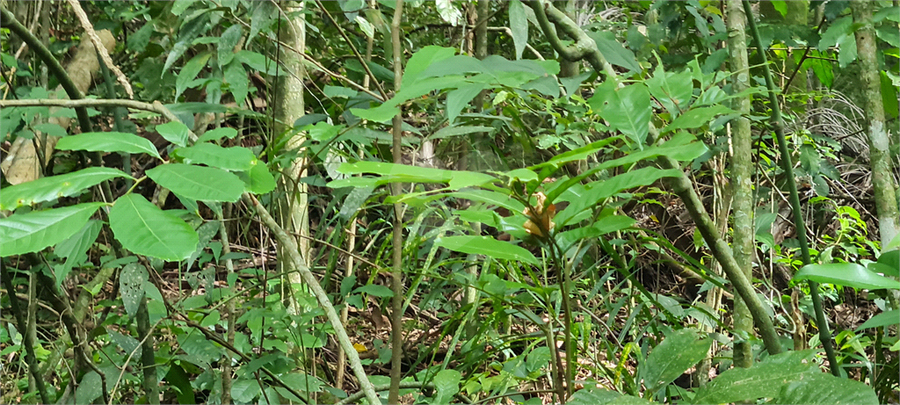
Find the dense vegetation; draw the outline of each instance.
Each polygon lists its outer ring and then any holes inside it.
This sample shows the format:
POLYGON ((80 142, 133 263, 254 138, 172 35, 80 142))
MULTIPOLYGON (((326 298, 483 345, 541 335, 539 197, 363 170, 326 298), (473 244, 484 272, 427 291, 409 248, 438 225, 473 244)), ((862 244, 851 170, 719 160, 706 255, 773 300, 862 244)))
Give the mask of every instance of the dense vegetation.
POLYGON ((0 2, 0 159, 0 236, 2 403, 598 403, 897 403, 900 303, 898 86, 900 82, 900 8, 896 1, 450 1, 357 0, 296 2, 201 0, 166 2, 0 2))

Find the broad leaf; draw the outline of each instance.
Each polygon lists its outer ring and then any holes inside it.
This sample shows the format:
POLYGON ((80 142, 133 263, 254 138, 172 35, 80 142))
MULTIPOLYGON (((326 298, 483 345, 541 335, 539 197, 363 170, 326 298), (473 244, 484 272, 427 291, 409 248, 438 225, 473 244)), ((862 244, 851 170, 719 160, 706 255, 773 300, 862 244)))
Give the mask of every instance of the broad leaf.
POLYGON ((836 263, 832 264, 812 264, 802 267, 793 278, 795 280, 809 280, 821 283, 830 283, 849 287, 874 290, 879 289, 900 289, 900 282, 881 276, 858 264, 852 263, 836 263))
POLYGON ((58 256, 66 258, 65 262, 61 265, 54 265, 54 276, 57 286, 61 285, 74 266, 79 265, 87 259, 87 252, 93 244, 102 228, 103 224, 100 220, 89 220, 79 231, 67 239, 62 241, 55 246, 54 251, 58 256))
POLYGON ((88 188, 110 179, 120 177, 130 177, 116 169, 100 167, 92 167, 66 174, 41 178, 28 182, 4 188, 0 194, 0 210, 13 210, 20 207, 53 200, 63 197, 75 196, 88 188))
POLYGON ((176 121, 166 123, 156 126, 156 131, 166 140, 178 146, 183 146, 187 145, 189 136, 189 129, 183 123, 176 121))
POLYGON ((693 88, 693 82, 689 72, 674 73, 666 72, 661 64, 657 66, 652 78, 645 80, 651 94, 660 102, 673 117, 678 116, 682 111, 688 107, 692 96, 693 88))
POLYGON ((141 301, 145 297, 144 284, 149 279, 149 275, 145 267, 137 263, 130 263, 123 268, 120 274, 119 280, 120 286, 119 286, 124 306, 128 315, 133 318, 137 313, 141 301))
MULTIPOLYGON (((487 86, 482 83, 473 83, 461 86, 459 88, 448 93, 447 98, 447 103, 446 112, 449 124, 453 124, 456 118, 466 105, 487 86)), ((436 133, 433 137, 437 137, 436 133)))
POLYGON ((215 201, 236 202, 244 190, 244 183, 234 174, 215 168, 197 166, 182 164, 165 164, 150 170, 146 171, 147 176, 154 180, 159 185, 166 188, 179 195, 200 201, 215 201))
POLYGON ((526 17, 525 6, 518 0, 511 0, 509 3, 509 24, 515 49, 515 57, 517 60, 522 58, 522 55, 528 41, 528 24, 526 17))
POLYGON ((445 369, 436 374, 433 381, 435 386, 435 394, 434 399, 430 402, 433 404, 446 404, 451 403, 451 399, 459 392, 459 387, 461 380, 461 374, 459 371, 450 369, 445 369))
POLYGON ((648 133, 651 114, 650 94, 645 84, 637 83, 618 89, 613 81, 607 81, 597 87, 595 95, 588 102, 594 110, 613 127, 629 137, 639 145, 643 145, 648 133))
POLYGON ((61 138, 57 144, 56 148, 62 150, 79 150, 109 152, 117 152, 137 154, 144 153, 157 158, 161 158, 152 142, 145 138, 133 134, 120 132, 90 132, 61 138))
POLYGON ((212 55, 212 52, 204 52, 196 56, 186 63, 179 73, 176 79, 176 91, 175 98, 177 99, 181 94, 196 77, 199 73, 206 65, 212 55))
POLYGON ((900 324, 900 310, 895 309, 874 316, 865 322, 856 329, 857 331, 866 329, 900 324))
POLYGON ((0 218, 0 256, 10 256, 39 251, 49 246, 54 245, 70 237, 83 228, 91 216, 103 203, 86 203, 67 207, 12 215, 6 218, 0 218))
POLYGON ((605 30, 600 32, 594 31, 587 33, 595 42, 599 51, 609 63, 628 69, 631 72, 639 72, 642 70, 640 66, 637 62, 634 53, 630 50, 626 48, 615 38, 615 34, 611 31, 605 30))
POLYGON ((641 374, 648 391, 653 392, 672 382, 687 370, 706 357, 712 341, 708 337, 699 338, 695 329, 683 329, 667 336, 649 355, 646 362, 642 364, 641 374))
POLYGON ((702 107, 692 109, 681 115, 663 129, 663 133, 680 129, 689 129, 698 128, 709 123, 714 118, 720 115, 732 113, 735 111, 721 105, 717 105, 710 107, 702 107))
POLYGON ((233 128, 227 127, 221 127, 208 131, 201 136, 199 138, 197 142, 215 141, 224 137, 224 138, 233 139, 237 134, 237 130, 233 128))
POLYGON ((646 405, 652 402, 638 397, 626 395, 600 388, 595 385, 586 385, 583 389, 576 392, 565 402, 570 405, 603 405, 607 404, 618 405, 646 405))
POLYGON ((717 404, 751 400, 759 398, 773 398, 779 395, 784 385, 795 381, 801 381, 804 374, 815 373, 821 373, 813 361, 808 360, 810 351, 792 351, 767 358, 763 363, 757 364, 748 369, 740 368, 728 370, 697 390, 692 402, 698 404, 717 404))
POLYGON ((843 404, 876 405, 880 403, 874 390, 866 384, 847 378, 840 378, 826 373, 807 373, 800 376, 799 380, 784 385, 781 394, 772 402, 782 404, 807 404, 820 405, 843 404))
POLYGON ((77 403, 91 403, 102 395, 102 388, 103 386, 101 378, 95 371, 90 371, 84 375, 75 392, 73 400, 77 398, 77 403))
POLYGON ((402 86, 406 87, 418 80, 418 75, 434 63, 451 57, 456 54, 456 49, 436 46, 426 46, 418 51, 408 60, 402 80, 402 86))
POLYGON ((243 171, 250 170, 257 161, 256 156, 249 149, 242 147, 233 147, 225 148, 215 144, 209 143, 199 143, 193 146, 175 149, 174 154, 182 158, 184 163, 189 164, 201 164, 231 171, 243 171))
POLYGON ((449 236, 437 238, 434 244, 453 251, 470 254, 478 254, 488 256, 495 259, 504 260, 519 261, 535 265, 539 263, 536 257, 529 251, 521 247, 508 242, 502 242, 487 236, 449 236))
POLYGON ((246 191, 255 194, 260 195, 268 193, 275 189, 276 185, 275 179, 269 171, 267 166, 261 162, 259 162, 248 171, 236 173, 237 175, 245 184, 246 191))
POLYGON ((199 238, 193 228, 181 219, 160 209, 146 200, 143 196, 135 194, 128 194, 117 199, 109 214, 110 227, 123 246, 134 253, 172 261, 176 261, 186 259, 195 251, 199 238))
POLYGON ((373 296, 380 297, 393 297, 393 291, 387 287, 381 285, 373 284, 369 284, 360 287, 354 290, 355 293, 365 293, 373 296))

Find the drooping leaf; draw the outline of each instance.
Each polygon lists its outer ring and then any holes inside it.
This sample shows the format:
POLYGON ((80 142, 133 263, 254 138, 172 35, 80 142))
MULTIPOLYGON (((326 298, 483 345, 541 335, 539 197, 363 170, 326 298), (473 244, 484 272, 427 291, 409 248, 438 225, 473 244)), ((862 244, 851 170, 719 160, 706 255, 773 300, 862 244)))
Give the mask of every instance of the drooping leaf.
POLYGON ((77 403, 91 403, 102 395, 102 390, 103 384, 100 375, 94 371, 90 371, 83 376, 81 381, 76 389, 75 394, 73 399, 77 399, 77 403))
POLYGON ((518 0, 511 0, 509 3, 509 24, 515 49, 515 57, 517 60, 522 58, 522 55, 528 41, 528 24, 526 17, 525 6, 518 0))
POLYGON ((799 380, 783 385, 782 393, 771 403, 790 404, 805 404, 820 405, 843 404, 876 405, 880 403, 875 391, 870 386, 852 379, 836 377, 832 375, 823 373, 808 373, 800 376, 799 380))
POLYGON ((626 48, 615 38, 615 34, 611 31, 605 30, 603 31, 591 31, 587 33, 595 42, 599 51, 604 57, 608 61, 612 64, 627 69, 631 72, 641 72, 641 67, 637 62, 634 53, 630 50, 626 48))
POLYGON ((186 63, 177 76, 176 81, 176 92, 175 97, 176 99, 187 89, 189 84, 196 78, 199 73, 206 65, 212 55, 212 52, 202 52, 194 57, 186 63))
POLYGON ((199 143, 193 146, 175 149, 174 154, 182 158, 184 163, 189 164, 201 164, 231 171, 245 171, 249 170, 257 163, 257 159, 253 152, 246 148, 242 147, 233 147, 225 148, 215 144, 209 143, 199 143))
POLYGON ((101 167, 92 167, 66 174, 41 178, 31 181, 4 188, 0 194, 0 210, 13 210, 19 207, 50 201, 63 197, 68 197, 77 195, 88 188, 110 179, 121 177, 130 177, 116 169, 101 167))
POLYGON ((143 196, 135 194, 128 194, 117 199, 109 214, 110 227, 116 237, 126 249, 138 254, 159 258, 165 260, 176 261, 188 258, 196 248, 199 238, 193 228, 184 221, 177 217, 160 209, 146 200, 143 196))
POLYGON ((707 337, 699 337, 696 330, 690 329, 683 329, 666 336, 658 346, 651 351, 645 363, 641 365, 641 375, 649 392, 653 392, 672 382, 687 370, 706 357, 712 340, 707 337))
POLYGON ((874 290, 879 289, 900 289, 900 282, 884 277, 873 272, 865 267, 855 263, 834 263, 830 264, 813 264, 807 265, 801 268, 794 277, 793 280, 811 280, 820 283, 830 283, 849 287, 874 290))
POLYGON ((418 80, 418 75, 434 63, 451 57, 456 54, 456 49, 436 46, 426 46, 418 51, 411 57, 407 63, 402 82, 403 88, 410 85, 418 80))
POLYGON ((146 172, 147 176, 161 186, 169 189, 175 193, 199 201, 215 201, 236 202, 244 190, 244 183, 234 174, 215 168, 173 163, 159 166, 146 172))
POLYGON ((720 115, 734 113, 731 109, 722 105, 714 105, 716 106, 694 108, 679 116, 663 129, 663 132, 668 132, 680 129, 689 129, 698 128, 709 123, 715 117, 720 115))
POLYGON ((373 284, 369 284, 360 287, 354 290, 355 293, 365 293, 373 296, 380 297, 391 297, 394 295, 391 289, 387 287, 381 285, 373 284))
POLYGON ((166 140, 178 146, 183 146, 187 145, 189 136, 189 129, 182 123, 178 121, 174 121, 159 125, 156 126, 157 132, 166 140))
POLYGON ((229 64, 234 57, 235 48, 238 44, 242 36, 242 26, 239 24, 234 24, 224 31, 220 37, 217 50, 217 61, 221 67, 229 64))
POLYGON ((137 263, 130 263, 122 269, 119 279, 119 286, 124 306, 128 315, 133 318, 137 313, 139 306, 145 295, 144 284, 149 278, 149 274, 144 266, 137 263))
POLYGON ((613 127, 629 137, 639 145, 643 145, 649 131, 649 125, 651 114, 650 95, 646 85, 639 83, 632 84, 619 89, 613 81, 607 81, 598 87, 596 93, 589 101, 592 108, 613 127))
POLYGON ((62 150, 79 150, 109 152, 117 152, 137 154, 144 153, 157 158, 161 158, 155 146, 147 139, 133 134, 120 132, 90 132, 61 138, 58 142, 56 148, 62 150))
POLYGON ((63 282, 73 267, 83 262, 87 259, 87 252, 93 244, 102 228, 102 222, 97 220, 89 220, 79 231, 67 239, 59 243, 55 246, 54 251, 58 256, 66 258, 65 262, 59 266, 54 266, 54 274, 57 286, 63 282))
POLYGON ((900 310, 895 309, 874 316, 855 329, 858 331, 871 328, 881 327, 900 324, 900 310))
POLYGON ((671 73, 665 71, 662 64, 658 64, 653 76, 646 81, 649 91, 666 109, 673 117, 678 115, 689 106, 693 90, 693 83, 690 72, 671 73))
POLYGON ((750 368, 736 368, 724 372, 705 385, 697 390, 692 402, 699 404, 717 404, 751 400, 758 398, 773 398, 780 394, 783 387, 789 383, 802 380, 803 374, 820 373, 814 362, 807 359, 810 351, 792 351, 767 358, 764 362, 754 365, 750 368))
POLYGON ((242 106, 248 94, 250 85, 249 79, 245 70, 242 64, 236 61, 231 61, 233 62, 227 65, 223 72, 223 76, 229 90, 233 96, 236 104, 242 106))
POLYGON ((625 395, 598 387, 594 384, 586 386, 581 390, 574 393, 566 403, 572 405, 603 405, 607 404, 620 405, 643 405, 652 404, 648 400, 630 395, 625 395))
POLYGON ((447 96, 447 104, 446 113, 448 118, 448 122, 452 125, 456 118, 466 105, 473 100, 475 96, 481 92, 485 88, 485 84, 481 83, 474 83, 462 86, 455 90, 449 92, 447 96))
POLYGON ((461 374, 459 371, 451 369, 445 369, 436 374, 433 381, 435 386, 435 395, 431 403, 434 404, 444 404, 451 403, 452 397, 459 392, 459 387, 461 380, 461 374))
POLYGON ((246 191, 258 195, 266 194, 275 189, 276 185, 275 179, 269 171, 267 166, 261 162, 259 162, 248 171, 236 173, 237 175, 245 184, 246 191))
POLYGON ((72 206, 12 215, 6 218, 0 218, 0 256, 8 256, 40 251, 45 248, 56 244, 70 237, 80 230, 99 207, 105 205, 104 203, 86 203, 72 206))
POLYGON ((466 236, 456 236, 440 237, 435 240, 435 245, 443 247, 453 251, 470 254, 478 254, 488 256, 496 259, 518 261, 536 265, 539 263, 532 253, 521 247, 508 242, 499 241, 491 237, 485 236, 480 236, 468 235, 466 236))

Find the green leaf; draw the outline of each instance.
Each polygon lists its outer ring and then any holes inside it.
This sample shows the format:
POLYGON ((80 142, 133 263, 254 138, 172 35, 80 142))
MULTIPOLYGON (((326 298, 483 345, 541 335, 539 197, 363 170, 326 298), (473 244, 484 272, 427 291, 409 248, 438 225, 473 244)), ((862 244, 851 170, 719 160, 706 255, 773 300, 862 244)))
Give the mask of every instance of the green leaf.
POLYGON ((219 139, 224 138, 233 139, 237 134, 237 130, 233 128, 227 127, 221 127, 208 131, 198 138, 197 142, 217 141, 219 139))
POLYGON ((231 171, 245 171, 249 170, 258 162, 256 156, 249 149, 242 147, 233 147, 225 148, 215 144, 209 143, 199 143, 193 146, 175 149, 174 154, 182 158, 184 163, 189 164, 201 164, 231 171))
POLYGON ((179 218, 158 208, 139 195, 133 194, 128 194, 117 199, 109 214, 110 227, 123 246, 134 253, 172 261, 187 259, 194 251, 199 241, 199 237, 192 227, 179 218))
POLYGON ((228 84, 228 88, 235 100, 235 103, 239 106, 243 106, 249 90, 250 83, 246 72, 242 64, 236 61, 234 61, 226 66, 223 72, 224 81, 228 84))
POLYGON ((110 327, 106 327, 107 331, 112 341, 115 343, 129 356, 133 351, 135 355, 131 358, 140 358, 142 351, 142 349, 138 340, 129 335, 125 335, 118 332, 110 327))
POLYGON ((570 405, 603 405, 607 404, 620 405, 642 405, 651 404, 648 400, 633 396, 621 394, 598 387, 594 384, 589 385, 585 385, 584 389, 575 392, 567 402, 570 405))
POLYGON ((874 316, 855 329, 858 331, 866 329, 900 324, 900 310, 895 309, 874 316))
POLYGON ((608 61, 612 64, 627 69, 631 72, 639 72, 642 70, 640 66, 637 62, 634 53, 630 50, 626 48, 615 38, 615 34, 611 31, 606 30, 604 31, 589 31, 588 34, 595 42, 599 51, 604 57, 608 61))
POLYGON ((275 179, 269 171, 267 166, 261 162, 259 162, 248 171, 236 173, 237 175, 244 183, 247 191, 254 194, 260 195, 268 193, 275 189, 276 185, 275 179))
POLYGON ((158 125, 155 128, 158 133, 166 140, 178 146, 186 146, 188 142, 189 130, 183 123, 177 121, 173 121, 164 124, 158 125))
POLYGON ((771 3, 774 9, 780 13, 783 18, 787 13, 787 5, 785 1, 783 0, 772 0, 771 3))
POLYGON ((217 55, 217 60, 220 66, 226 66, 231 62, 235 54, 235 48, 238 44, 242 36, 242 26, 239 24, 234 24, 222 33, 218 44, 217 55))
POLYGON ((176 79, 176 91, 175 98, 178 99, 183 92, 188 86, 197 76, 201 70, 205 67, 212 54, 209 52, 202 52, 194 57, 188 62, 184 66, 179 73, 176 79))
POLYGON ((373 296, 380 297, 391 297, 394 295, 392 290, 387 287, 381 285, 373 284, 369 284, 360 287, 354 290, 354 293, 365 293, 373 296))
POLYGON ((102 395, 102 388, 103 386, 101 378, 95 371, 90 371, 83 376, 81 381, 79 384, 73 397, 78 399, 78 403, 91 403, 102 395))
POLYGON ((105 205, 104 203, 86 203, 67 207, 12 215, 6 218, 0 218, 0 256, 8 256, 40 251, 49 246, 54 245, 70 237, 80 230, 99 207, 105 205))
POLYGON ((451 369, 445 369, 436 374, 433 381, 435 386, 435 395, 431 403, 434 404, 446 404, 451 403, 452 397, 459 392, 459 385, 461 381, 461 374, 459 371, 451 369))
POLYGON ((648 392, 654 392, 672 382, 690 368, 706 357, 712 342, 708 337, 699 338, 695 329, 682 329, 667 336, 649 355, 646 362, 641 366, 641 374, 648 392))
POLYGON ((876 405, 880 403, 874 390, 866 384, 847 378, 840 378, 826 373, 808 373, 800 376, 799 380, 784 385, 781 394, 771 403, 790 404, 806 404, 819 405, 842 404, 876 405))
POLYGON ((377 123, 384 123, 392 119, 395 115, 399 114, 399 108, 388 106, 383 104, 375 108, 369 109, 351 108, 350 112, 359 118, 371 121, 377 123))
POLYGON ((449 126, 441 129, 427 138, 430 139, 440 139, 483 132, 488 133, 494 132, 496 128, 483 126, 449 126))
POLYGON ((793 280, 809 280, 821 283, 828 283, 840 285, 847 287, 875 290, 880 289, 900 289, 900 282, 881 276, 858 264, 854 263, 835 263, 831 264, 813 264, 807 265, 801 268, 794 277, 793 280))
POLYGON ((619 89, 613 81, 607 81, 597 87, 595 95, 588 102, 594 110, 613 127, 629 137, 639 145, 643 145, 648 133, 651 115, 650 94, 646 86, 640 82, 619 89))
POLYGON ((575 229, 557 234, 557 242, 562 250, 566 250, 566 247, 570 246, 582 239, 589 238, 595 238, 609 233, 618 231, 633 226, 636 220, 626 216, 613 215, 602 218, 592 225, 575 229))
POLYGON ((138 310, 139 306, 145 295, 144 284, 150 278, 147 270, 144 266, 137 263, 130 263, 123 268, 119 278, 120 286, 119 286, 124 306, 128 315, 133 318, 138 310))
POLYGON ((725 114, 734 113, 731 109, 722 105, 714 105, 716 106, 706 107, 694 108, 679 116, 663 129, 663 132, 668 132, 680 129, 689 129, 698 128, 709 123, 714 117, 725 114))
POLYGON ((159 185, 166 188, 179 195, 200 201, 215 201, 236 202, 244 190, 244 183, 234 174, 215 168, 196 166, 176 163, 161 165, 146 172, 147 176, 154 180, 159 185))
POLYGON ((236 53, 235 56, 239 61, 247 65, 251 68, 262 73, 272 76, 280 75, 284 75, 284 69, 278 69, 276 63, 269 58, 257 52, 242 50, 236 53))
POLYGON ((528 23, 526 19, 525 6, 518 0, 511 0, 509 3, 509 24, 515 49, 515 57, 517 60, 522 58, 522 55, 528 41, 528 23))
POLYGON ((416 82, 420 73, 421 73, 435 62, 450 58, 456 54, 456 49, 436 46, 426 46, 414 54, 409 60, 406 65, 402 80, 402 85, 401 89, 410 85, 416 82))
POLYGON ((260 385, 256 380, 248 379, 239 379, 232 384, 231 395, 236 402, 241 403, 250 404, 260 393, 260 385))
POLYGON ((538 259, 529 251, 521 247, 508 242, 503 242, 487 236, 450 236, 446 237, 440 237, 435 240, 435 245, 446 248, 453 251, 470 254, 479 254, 501 260, 519 261, 535 265, 539 264, 538 259))
POLYGON ((86 189, 109 179, 120 177, 130 177, 116 169, 100 167, 92 167, 66 174, 41 178, 2 189, 0 193, 0 210, 13 210, 20 207, 53 200, 63 197, 76 196, 86 189))
POLYGON ((57 286, 61 285, 73 267, 82 263, 87 259, 87 252, 93 244, 102 228, 102 222, 97 220, 89 220, 79 231, 67 239, 59 243, 55 246, 54 251, 58 256, 66 258, 65 262, 59 266, 54 266, 55 274, 54 274, 57 286))
POLYGON ((120 132, 92 132, 61 138, 57 144, 56 148, 62 150, 79 150, 109 152, 117 152, 137 154, 144 153, 157 158, 161 158, 155 146, 147 139, 133 134, 120 132))
POLYGON ((504 194, 499 192, 486 190, 475 190, 467 189, 465 190, 455 191, 449 194, 456 198, 476 201, 505 208, 512 212, 523 212, 524 208, 524 205, 518 201, 511 198, 508 194, 504 194))
POLYGON ((653 76, 646 81, 649 91, 666 109, 672 117, 678 116, 682 110, 687 109, 692 96, 693 88, 693 81, 689 72, 671 73, 665 71, 662 64, 658 64, 653 76))
MULTIPOLYGON (((487 86, 482 83, 473 83, 462 86, 455 90, 449 92, 447 96, 447 102, 446 113, 448 118, 448 122, 452 125, 456 118, 466 105, 487 86)), ((433 137, 437 137, 436 133, 433 137)))
POLYGON ((737 368, 726 371, 702 387, 698 389, 692 402, 698 404, 718 404, 752 400, 759 398, 774 398, 780 393, 783 387, 789 383, 802 380, 805 374, 820 373, 814 362, 807 359, 811 351, 792 351, 767 358, 763 363, 757 364, 748 369, 742 368, 737 368))
POLYGON ((163 379, 176 389, 176 394, 179 404, 193 404, 197 403, 191 383, 191 378, 181 366, 177 364, 171 364, 168 372, 163 379))

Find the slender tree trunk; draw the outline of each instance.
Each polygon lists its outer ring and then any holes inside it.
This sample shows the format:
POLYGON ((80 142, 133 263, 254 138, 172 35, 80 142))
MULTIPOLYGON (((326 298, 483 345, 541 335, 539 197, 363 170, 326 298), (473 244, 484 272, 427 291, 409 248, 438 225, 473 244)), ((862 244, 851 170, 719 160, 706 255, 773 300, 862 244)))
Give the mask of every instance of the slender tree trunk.
MULTIPOLYGON (((403 351, 402 326, 403 289, 402 280, 402 256, 403 242, 402 238, 403 220, 403 210, 402 203, 396 201, 393 205, 394 210, 393 229, 392 307, 391 316, 392 343, 391 380, 388 404, 399 404, 399 389, 402 372, 401 364, 403 351)), ((395 91, 400 91, 403 71, 402 61, 403 57, 403 51, 401 41, 400 25, 402 20, 403 0, 397 0, 391 26, 394 80, 395 91)), ((393 162, 397 164, 402 163, 402 120, 403 109, 393 118, 392 146, 393 162)), ((402 183, 392 183, 392 194, 396 196, 402 193, 402 183)))
POLYGON ((872 178, 881 242, 887 245, 900 231, 900 215, 898 211, 896 187, 891 176, 893 163, 889 154, 890 141, 885 120, 878 65, 876 56, 878 51, 876 46, 872 24, 873 2, 860 1, 850 3, 855 23, 863 25, 855 32, 861 75, 861 80, 864 87, 864 108, 867 120, 867 131, 872 178))
MULTIPOLYGON (((298 156, 283 173, 278 185, 278 195, 284 196, 277 202, 280 225, 290 234, 302 236, 296 240, 305 264, 309 265, 309 241, 304 237, 309 235, 308 201, 307 186, 299 181, 306 173, 305 169, 307 162, 306 157, 298 156)), ((279 57, 283 66, 292 71, 279 76, 277 92, 274 107, 274 114, 276 121, 276 133, 281 134, 292 130, 293 123, 304 114, 304 93, 303 80, 305 73, 300 55, 286 49, 281 49, 279 57)), ((281 22, 279 34, 280 40, 303 53, 305 48, 305 24, 302 12, 303 2, 292 1, 283 4, 283 11, 289 18, 281 22)), ((291 268, 291 262, 280 245, 277 254, 278 270, 279 274, 285 275, 288 288, 284 290, 287 307, 295 315, 299 310, 297 300, 293 297, 296 286, 303 283, 296 269, 291 268)), ((305 134, 297 133, 292 135, 286 146, 287 150, 297 150, 306 139, 305 134)))
MULTIPOLYGON (((748 279, 752 279, 752 262, 755 249, 754 232, 752 181, 752 148, 750 120, 742 116, 732 121, 731 130, 732 145, 731 170, 731 182, 733 189, 733 207, 734 227, 732 251, 738 266, 748 279)), ((731 71, 735 73, 732 84, 734 93, 739 93, 749 88, 750 78, 746 34, 746 17, 741 2, 737 0, 729 0, 726 5, 728 36, 731 71)), ((734 327, 735 331, 744 332, 750 337, 753 333, 753 320, 746 303, 735 293, 734 327)), ((749 368, 753 363, 751 343, 741 339, 734 343, 733 360, 736 367, 749 368)), ((750 97, 742 97, 734 100, 732 108, 744 115, 750 114, 750 97)))

